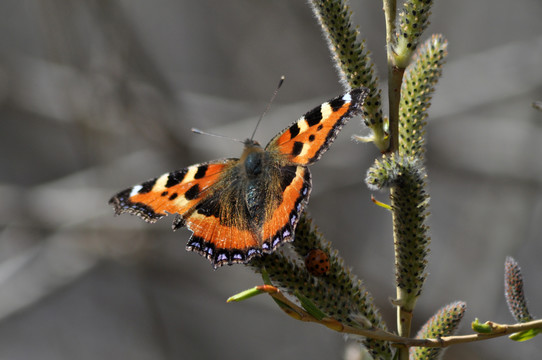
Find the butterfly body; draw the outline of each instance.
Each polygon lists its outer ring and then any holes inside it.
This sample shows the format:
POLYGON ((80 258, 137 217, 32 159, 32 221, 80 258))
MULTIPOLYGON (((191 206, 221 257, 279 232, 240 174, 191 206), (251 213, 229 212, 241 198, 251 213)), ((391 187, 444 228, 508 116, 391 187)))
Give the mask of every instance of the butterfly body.
POLYGON ((193 232, 186 248, 207 257, 215 268, 226 264, 245 263, 255 256, 271 252, 283 243, 293 240, 294 231, 301 213, 307 204, 311 189, 311 175, 307 166, 319 159, 333 141, 346 121, 361 111, 361 107, 368 89, 355 89, 344 95, 327 102, 307 113, 296 122, 276 136, 263 148, 254 140, 249 139, 244 142, 244 151, 239 159, 223 159, 191 166, 184 169, 166 174, 118 193, 110 201, 117 214, 125 212, 135 214, 150 222, 154 222, 169 213, 177 215, 173 224, 173 230, 186 226, 193 232))

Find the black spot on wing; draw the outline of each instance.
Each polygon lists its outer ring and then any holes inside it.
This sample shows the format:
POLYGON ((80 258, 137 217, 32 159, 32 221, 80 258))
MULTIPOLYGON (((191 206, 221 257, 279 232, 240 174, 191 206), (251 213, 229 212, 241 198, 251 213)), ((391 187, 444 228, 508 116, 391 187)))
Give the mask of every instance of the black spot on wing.
POLYGON ((345 103, 345 102, 342 97, 338 97, 329 102, 330 107, 331 107, 334 112, 339 110, 345 103))
POLYGON ((290 135, 290 139, 292 139, 294 138, 299 134, 300 130, 300 129, 298 125, 296 121, 289 129, 290 135))
POLYGON ((312 142, 315 140, 315 135, 313 134, 311 134, 308 139, 311 143, 312 142))
POLYGON ((318 149, 313 157, 309 159, 308 163, 312 163, 316 161, 321 157, 323 153, 327 151, 335 139, 342 126, 342 124, 338 123, 335 127, 330 130, 326 136, 326 138, 322 146, 318 149))
POLYGON ((293 146, 292 153, 292 155, 297 156, 301 153, 304 145, 302 142, 298 142, 296 141, 293 146))
POLYGON ((193 200, 197 198, 200 193, 200 189, 198 184, 194 184, 185 194, 185 198, 188 200, 193 200))
POLYGON ((148 193, 151 191, 155 184, 157 179, 156 178, 145 182, 142 184, 141 185, 142 188, 138 191, 139 194, 143 194, 148 193))
POLYGON ((178 171, 172 172, 169 174, 168 179, 165 186, 168 188, 176 185, 183 181, 184 178, 187 172, 187 169, 183 169, 178 171))
POLYGON ((321 105, 305 114, 304 116, 309 126, 313 126, 319 123, 322 120, 321 105))
POLYGON ((173 193, 169 198, 169 200, 173 200, 178 197, 178 194, 177 193, 173 193))
POLYGON ((194 174, 194 179, 200 179, 204 177, 207 171, 208 167, 208 165, 202 165, 200 166, 199 166, 197 171, 195 175, 194 174))

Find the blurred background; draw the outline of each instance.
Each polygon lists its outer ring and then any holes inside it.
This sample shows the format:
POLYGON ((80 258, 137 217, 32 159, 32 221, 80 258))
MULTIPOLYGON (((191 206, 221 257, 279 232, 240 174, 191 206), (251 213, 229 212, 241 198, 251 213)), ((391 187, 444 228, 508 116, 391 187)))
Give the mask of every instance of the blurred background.
MULTIPOLYGON (((304 1, 141 1, 2 0, 0 12, 0 359, 22 359, 341 359, 346 351, 344 337, 318 325, 297 322, 283 314, 267 296, 240 303, 225 304, 227 297, 262 281, 245 266, 224 267, 214 272, 208 261, 184 250, 189 231, 171 232, 172 217, 151 225, 127 214, 116 218, 107 202, 114 193, 160 174, 210 159, 239 156, 243 147, 239 143, 191 134, 191 126, 241 139, 248 138, 282 74, 287 80, 255 137, 263 144, 309 109, 343 92, 318 25, 304 1)), ((542 2, 532 0, 504 1, 437 1, 426 37, 440 31, 449 41, 449 58, 429 112, 427 165, 429 177, 432 244, 426 285, 415 313, 415 331, 440 307, 458 299, 468 302, 462 332, 470 334, 469 323, 475 318, 513 324, 503 298, 503 266, 506 255, 514 256, 522 267, 532 314, 542 315, 542 112, 532 109, 531 102, 542 99, 542 2)), ((370 202, 371 193, 363 183, 365 172, 379 154, 372 145, 352 143, 351 134, 367 134, 359 119, 351 120, 324 158, 313 167, 314 190, 308 209, 317 224, 372 293, 391 329, 396 315, 388 299, 395 295, 390 215, 370 202)), ((443 358, 479 359, 536 358, 542 348, 542 337, 522 344, 502 339, 451 347, 443 358)), ((385 36, 381 1, 353 1, 354 19, 367 43, 379 73, 385 77, 385 36)), ((379 200, 387 201, 386 193, 373 193, 379 200)))

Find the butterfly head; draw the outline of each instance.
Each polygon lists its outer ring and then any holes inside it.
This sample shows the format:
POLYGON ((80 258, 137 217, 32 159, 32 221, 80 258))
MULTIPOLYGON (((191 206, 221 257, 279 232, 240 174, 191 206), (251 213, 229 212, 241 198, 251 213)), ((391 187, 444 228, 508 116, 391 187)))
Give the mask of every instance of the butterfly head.
POLYGON ((261 148, 261 146, 256 140, 250 139, 246 139, 243 143, 245 147, 245 150, 251 148, 261 148))

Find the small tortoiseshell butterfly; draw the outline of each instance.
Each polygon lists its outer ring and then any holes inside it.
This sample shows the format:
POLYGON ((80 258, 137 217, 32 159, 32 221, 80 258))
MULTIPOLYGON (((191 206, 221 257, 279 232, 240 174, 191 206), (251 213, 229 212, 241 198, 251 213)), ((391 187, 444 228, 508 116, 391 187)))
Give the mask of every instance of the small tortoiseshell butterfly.
POLYGON ((307 166, 318 160, 335 139, 338 133, 348 119, 361 113, 361 108, 369 89, 362 88, 352 90, 311 110, 292 125, 274 137, 264 149, 256 141, 249 139, 243 142, 245 147, 240 159, 230 158, 193 165, 178 171, 171 172, 123 191, 112 197, 109 203, 114 206, 116 214, 129 213, 137 215, 149 222, 153 222, 169 214, 177 214, 173 224, 173 231, 186 225, 193 233, 186 248, 208 258, 215 269, 225 264, 245 263, 255 256, 271 252, 281 244, 293 240, 295 227, 311 193, 311 175, 307 166))

